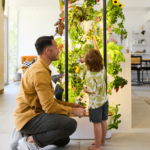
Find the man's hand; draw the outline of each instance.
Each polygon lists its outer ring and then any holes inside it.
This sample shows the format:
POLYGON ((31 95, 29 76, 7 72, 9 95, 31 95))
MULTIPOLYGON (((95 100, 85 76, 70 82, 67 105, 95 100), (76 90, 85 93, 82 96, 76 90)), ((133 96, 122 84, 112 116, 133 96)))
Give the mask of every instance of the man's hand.
POLYGON ((80 108, 78 107, 83 108, 87 108, 84 106, 79 105, 81 104, 77 104, 75 103, 73 107, 74 108, 80 108))
POLYGON ((84 116, 85 116, 86 112, 87 111, 83 108, 72 108, 72 113, 80 118, 84 116))

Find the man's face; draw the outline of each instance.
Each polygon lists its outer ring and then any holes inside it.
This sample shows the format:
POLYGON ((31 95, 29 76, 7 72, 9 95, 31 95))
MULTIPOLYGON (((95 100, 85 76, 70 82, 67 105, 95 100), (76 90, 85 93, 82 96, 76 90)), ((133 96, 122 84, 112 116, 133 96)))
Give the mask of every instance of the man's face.
POLYGON ((57 44, 55 40, 52 40, 52 44, 53 44, 50 48, 49 58, 51 61, 55 61, 59 59, 58 58, 59 49, 57 48, 57 44))

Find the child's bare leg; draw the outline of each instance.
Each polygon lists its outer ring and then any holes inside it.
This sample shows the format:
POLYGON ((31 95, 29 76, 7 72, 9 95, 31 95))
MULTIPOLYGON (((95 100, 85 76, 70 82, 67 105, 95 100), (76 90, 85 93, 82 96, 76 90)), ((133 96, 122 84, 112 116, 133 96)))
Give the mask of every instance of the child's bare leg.
POLYGON ((102 128, 102 132, 101 145, 104 146, 105 146, 105 142, 107 131, 107 121, 102 121, 101 124, 102 128))
MULTIPOLYGON (((105 146, 105 141, 107 130, 107 122, 106 121, 102 121, 101 124, 102 130, 101 134, 102 134, 101 142, 101 146, 105 146)), ((95 145, 95 141, 94 143, 91 144, 94 145, 95 145)))
POLYGON ((100 123, 94 123, 94 125, 93 123, 94 127, 95 141, 95 145, 87 147, 89 148, 87 149, 94 150, 101 150, 101 134, 100 123))

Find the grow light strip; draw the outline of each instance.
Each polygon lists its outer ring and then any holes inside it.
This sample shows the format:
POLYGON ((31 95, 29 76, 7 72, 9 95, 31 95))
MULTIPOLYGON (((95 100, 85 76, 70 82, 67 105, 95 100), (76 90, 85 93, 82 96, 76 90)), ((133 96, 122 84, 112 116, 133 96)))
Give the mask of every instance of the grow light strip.
POLYGON ((68 103, 68 0, 65 0, 65 99, 68 103))

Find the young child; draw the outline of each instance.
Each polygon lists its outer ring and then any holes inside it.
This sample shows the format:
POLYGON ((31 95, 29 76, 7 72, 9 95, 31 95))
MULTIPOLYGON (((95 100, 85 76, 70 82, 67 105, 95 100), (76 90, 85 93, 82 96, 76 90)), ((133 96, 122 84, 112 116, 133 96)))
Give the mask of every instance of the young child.
POLYGON ((86 76, 85 75, 86 82, 86 86, 88 86, 84 88, 84 91, 89 94, 89 117, 91 122, 93 122, 94 127, 95 141, 92 145, 94 146, 89 146, 88 149, 93 150, 101 150, 101 146, 105 146, 105 139, 107 131, 107 124, 106 120, 108 119, 108 101, 106 95, 106 85, 105 81, 106 77, 106 73, 105 68, 102 62, 102 57, 99 51, 95 49, 92 49, 88 51, 85 57, 85 65, 86 65, 88 70, 86 76), (100 130, 100 126, 101 124, 101 128, 100 130))

